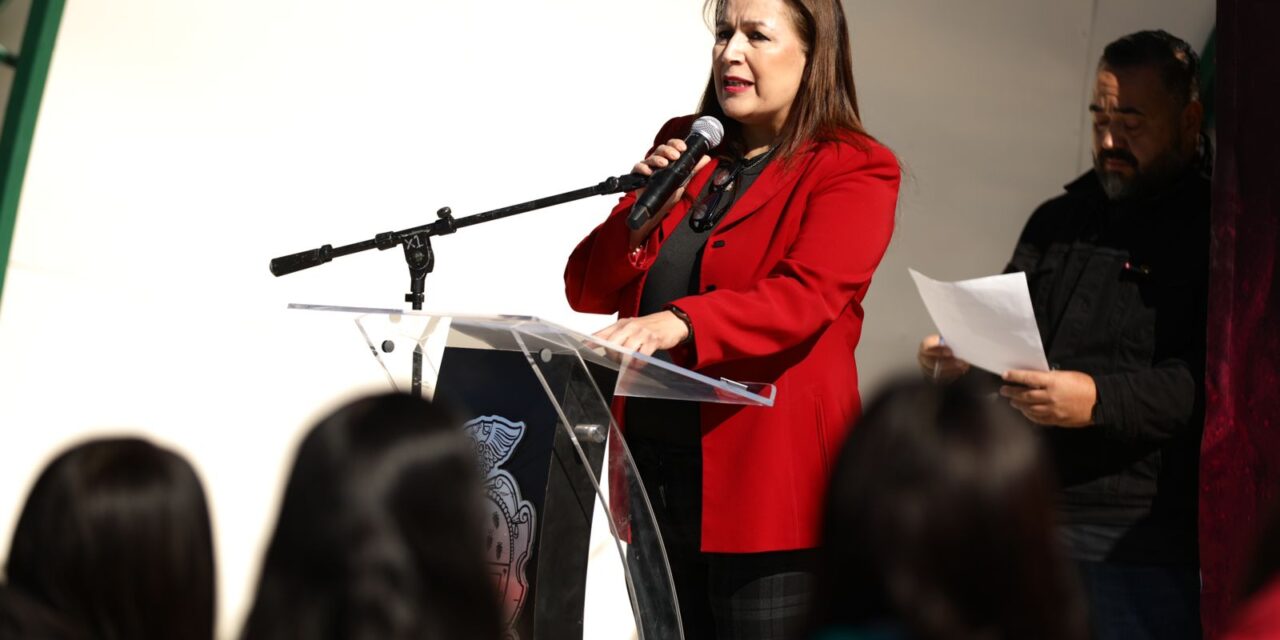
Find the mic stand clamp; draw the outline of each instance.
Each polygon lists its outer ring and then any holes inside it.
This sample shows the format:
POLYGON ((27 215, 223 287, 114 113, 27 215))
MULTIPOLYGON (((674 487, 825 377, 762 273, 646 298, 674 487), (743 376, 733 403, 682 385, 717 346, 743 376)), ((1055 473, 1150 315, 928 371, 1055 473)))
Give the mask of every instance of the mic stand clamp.
POLYGON ((413 310, 422 310, 425 297, 425 277, 434 270, 435 258, 431 240, 432 235, 447 235, 457 231, 450 207, 443 207, 437 211, 438 221, 425 229, 420 228, 407 233, 389 232, 378 236, 377 245, 380 250, 385 250, 398 244, 402 246, 406 262, 409 269, 411 281, 410 292, 405 295, 405 301, 410 303, 413 310))
MULTIPOLYGON (((387 249, 400 243, 410 274, 410 292, 405 295, 405 301, 410 303, 413 310, 422 310, 425 297, 425 278, 434 270, 435 258, 431 240, 433 229, 421 229, 408 233, 398 233, 380 234, 380 250, 383 244, 387 244, 387 249)), ((413 349, 411 375, 411 393, 420 397, 423 378, 422 374, 425 355, 422 345, 418 342, 413 349)), ((450 207, 443 207, 437 211, 439 230, 433 232, 441 236, 456 231, 450 207)))

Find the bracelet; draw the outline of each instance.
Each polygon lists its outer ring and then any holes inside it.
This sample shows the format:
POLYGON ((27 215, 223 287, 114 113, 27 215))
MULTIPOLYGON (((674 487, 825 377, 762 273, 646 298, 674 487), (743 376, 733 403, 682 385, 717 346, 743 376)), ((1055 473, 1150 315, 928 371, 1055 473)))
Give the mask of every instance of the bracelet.
POLYGON ((672 305, 667 307, 667 310, 673 313, 677 318, 683 322, 687 329, 688 333, 687 337, 680 343, 683 344, 692 341, 694 330, 691 320, 687 314, 678 307, 672 305))

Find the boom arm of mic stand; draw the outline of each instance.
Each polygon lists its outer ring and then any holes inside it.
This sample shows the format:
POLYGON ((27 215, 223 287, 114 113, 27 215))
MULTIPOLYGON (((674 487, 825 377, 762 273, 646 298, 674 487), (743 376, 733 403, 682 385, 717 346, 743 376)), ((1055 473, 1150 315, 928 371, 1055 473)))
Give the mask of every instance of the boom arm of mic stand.
POLYGON ((627 192, 643 187, 648 183, 648 177, 633 173, 604 180, 597 185, 457 219, 453 218, 447 207, 438 212, 439 220, 428 224, 396 232, 380 233, 372 239, 336 248, 327 244, 317 248, 275 258, 270 261, 270 272, 278 277, 324 264, 336 258, 373 249, 386 250, 402 244, 405 238, 425 233, 428 237, 451 234, 458 229, 593 196, 627 192))

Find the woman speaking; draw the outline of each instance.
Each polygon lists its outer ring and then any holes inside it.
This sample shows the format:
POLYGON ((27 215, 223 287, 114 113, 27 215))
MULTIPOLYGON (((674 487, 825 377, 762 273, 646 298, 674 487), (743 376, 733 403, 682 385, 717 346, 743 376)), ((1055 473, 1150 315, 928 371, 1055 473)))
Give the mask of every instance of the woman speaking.
MULTIPOLYGON (((710 376, 773 383, 777 388, 777 405, 767 408, 631 399, 619 408, 632 453, 650 497, 669 558, 687 638, 769 638, 791 629, 803 614, 809 598, 812 549, 817 545, 822 497, 831 464, 860 408, 854 352, 861 333, 864 297, 892 234, 900 172, 894 156, 864 131, 858 113, 847 24, 839 0, 710 0, 706 9, 715 18, 712 69, 698 115, 721 119, 726 133, 713 155, 702 159, 685 188, 677 190, 644 226, 634 231, 625 222, 640 192, 629 193, 571 254, 565 275, 570 306, 582 312, 618 314, 621 319, 596 335, 625 347, 667 359, 710 376)), ((647 176, 679 159, 695 115, 669 120, 635 171, 647 176)))

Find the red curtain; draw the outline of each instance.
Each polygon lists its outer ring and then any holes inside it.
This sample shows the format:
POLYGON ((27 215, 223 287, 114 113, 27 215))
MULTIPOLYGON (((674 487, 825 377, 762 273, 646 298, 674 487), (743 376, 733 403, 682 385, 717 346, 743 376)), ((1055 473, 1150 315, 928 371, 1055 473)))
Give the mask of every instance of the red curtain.
POLYGON ((1236 603, 1239 586, 1249 562, 1261 521, 1280 497, 1280 266, 1275 258, 1280 242, 1280 3, 1275 0, 1218 0, 1216 105, 1217 149, 1214 179, 1207 365, 1207 411, 1201 458, 1200 545, 1204 586, 1202 614, 1206 638, 1218 638, 1236 603))

